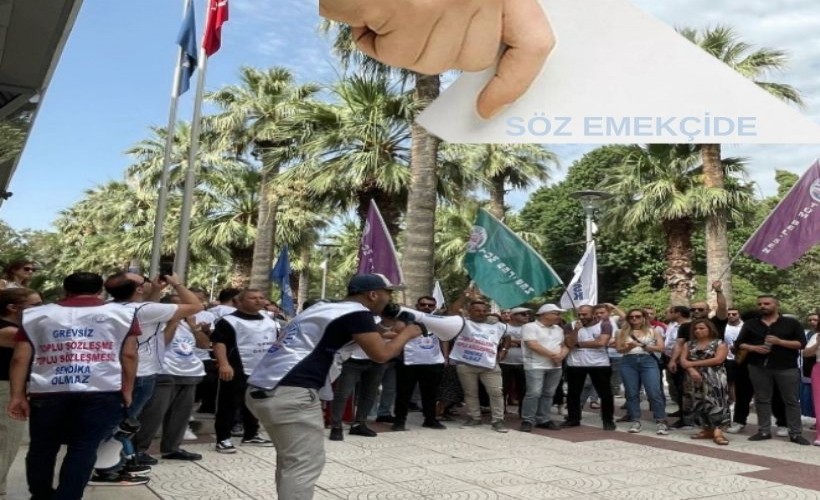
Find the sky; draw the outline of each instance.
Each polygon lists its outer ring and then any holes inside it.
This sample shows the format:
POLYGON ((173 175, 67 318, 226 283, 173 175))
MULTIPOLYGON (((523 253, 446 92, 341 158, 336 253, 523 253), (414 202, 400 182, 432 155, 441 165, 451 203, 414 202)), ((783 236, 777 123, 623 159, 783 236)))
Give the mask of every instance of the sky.
MULTIPOLYGON (((48 229, 61 210, 82 198, 84 191, 112 180, 121 180, 130 160, 123 152, 147 136, 149 126, 166 126, 176 50, 175 39, 181 20, 183 0, 149 0, 131 1, 85 0, 41 107, 36 122, 9 188, 15 195, 0 207, 0 217, 14 228, 48 229)), ((230 20, 223 28, 223 48, 209 60, 205 90, 214 90, 236 82, 241 66, 268 67, 281 65, 292 70, 300 81, 333 82, 341 71, 330 49, 328 40, 317 30, 320 23, 316 0, 230 0, 230 20)), ((804 113, 820 124, 820 14, 820 3, 814 0, 633 0, 637 5, 672 26, 708 27, 721 23, 731 25, 743 39, 751 44, 786 50, 792 59, 787 71, 770 76, 772 80, 792 84, 802 91, 806 104, 804 113)), ((774 169, 783 169, 802 174, 820 154, 820 146, 793 145, 765 146, 724 146, 724 155, 748 157, 750 178, 757 183, 763 196, 775 193, 774 169)), ((553 174, 553 182, 563 177, 571 163, 593 147, 567 145, 550 147, 560 158, 561 169, 553 174)), ((193 94, 192 90, 181 98, 178 119, 191 120, 193 94)), ((526 201, 528 192, 512 192, 508 202, 518 210, 526 201)), ((196 0, 197 22, 202 26, 205 0, 196 0)))

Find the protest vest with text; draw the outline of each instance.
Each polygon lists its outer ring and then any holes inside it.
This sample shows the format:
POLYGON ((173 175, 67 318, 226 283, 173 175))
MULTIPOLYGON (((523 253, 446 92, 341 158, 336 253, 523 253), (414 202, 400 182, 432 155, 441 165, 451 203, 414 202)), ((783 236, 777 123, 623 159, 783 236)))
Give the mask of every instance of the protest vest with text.
POLYGON ((23 318, 23 328, 32 344, 34 351, 31 369, 29 393, 68 392, 112 392, 121 390, 122 378, 121 350, 134 322, 133 311, 111 304, 89 307, 68 307, 52 304, 27 310, 23 318))
POLYGON ((467 319, 464 328, 455 341, 450 358, 456 361, 475 366, 492 369, 496 366, 497 354, 497 347, 506 330, 506 326, 501 323, 491 324, 474 322, 467 319))

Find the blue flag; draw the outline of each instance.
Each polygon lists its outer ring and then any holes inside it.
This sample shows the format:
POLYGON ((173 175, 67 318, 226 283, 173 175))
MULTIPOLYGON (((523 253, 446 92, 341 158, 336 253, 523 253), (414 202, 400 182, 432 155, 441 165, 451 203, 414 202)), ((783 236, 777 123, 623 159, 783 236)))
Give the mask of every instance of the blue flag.
POLYGON ((190 86, 190 80, 197 67, 197 50, 196 29, 193 2, 189 1, 187 5, 182 25, 177 38, 177 44, 181 47, 182 51, 180 65, 180 77, 176 95, 178 96, 186 92, 190 86))
POLYGON ((288 246, 284 245, 281 250, 280 254, 275 265, 271 271, 270 276, 271 280, 277 283, 281 291, 281 308, 289 317, 293 317, 295 314, 294 302, 290 285, 290 269, 288 251, 288 246))

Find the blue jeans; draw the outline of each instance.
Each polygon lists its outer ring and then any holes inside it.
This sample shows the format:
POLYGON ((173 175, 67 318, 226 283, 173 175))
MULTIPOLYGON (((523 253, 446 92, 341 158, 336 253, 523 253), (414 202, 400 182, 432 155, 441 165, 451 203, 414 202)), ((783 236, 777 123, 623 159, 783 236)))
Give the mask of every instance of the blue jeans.
POLYGON ((640 407, 640 389, 642 384, 648 397, 654 420, 657 421, 666 419, 664 396, 660 388, 660 373, 656 358, 650 354, 632 354, 623 356, 620 366, 621 378, 625 387, 627 410, 631 421, 640 421, 641 412, 640 407))
POLYGON ((128 410, 128 418, 138 420, 141 412, 144 407, 152 397, 156 382, 157 376, 156 374, 142 377, 136 377, 132 394, 132 403, 128 410))
POLYGON ((522 421, 539 424, 547 422, 551 420, 549 414, 551 410, 553 398, 562 376, 562 371, 559 367, 555 369, 525 369, 526 385, 526 393, 522 405, 522 421))
POLYGON ((97 392, 93 393, 54 393, 34 395, 30 398, 30 443, 26 461, 26 476, 33 500, 70 500, 81 499, 95 464, 98 446, 103 439, 111 436, 114 429, 124 417, 123 399, 121 392, 97 392), (60 469, 59 485, 55 491, 52 487, 57 455, 62 444, 67 444, 67 451, 60 469))

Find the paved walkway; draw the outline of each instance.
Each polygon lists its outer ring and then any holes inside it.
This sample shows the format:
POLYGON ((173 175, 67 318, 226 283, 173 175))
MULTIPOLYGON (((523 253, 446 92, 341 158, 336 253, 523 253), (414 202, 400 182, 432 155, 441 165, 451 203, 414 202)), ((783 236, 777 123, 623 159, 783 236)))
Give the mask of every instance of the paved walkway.
MULTIPOLYGON (((744 435, 730 436, 731 444, 723 447, 689 439, 691 432, 679 431, 666 436, 656 436, 647 421, 642 434, 627 434, 623 423, 617 432, 602 432, 597 414, 585 413, 585 426, 557 431, 538 430, 530 435, 513 430, 506 434, 495 433, 487 426, 461 430, 454 421, 446 431, 424 429, 412 418, 408 432, 390 432, 388 426, 373 425, 380 433, 377 439, 345 435, 345 442, 327 442, 327 464, 318 483, 316 499, 552 499, 586 499, 671 500, 697 498, 744 499, 820 499, 820 448, 794 445, 781 438, 756 443, 745 440, 755 430, 748 426, 744 435)), ((93 500, 194 499, 203 500, 276 499, 274 483, 275 452, 273 448, 241 447, 236 455, 217 455, 210 441, 185 444, 187 450, 203 453, 203 460, 195 463, 161 463, 155 467, 148 486, 121 488, 91 487, 85 497, 93 500)), ((12 471, 9 499, 26 499, 22 461, 18 458, 12 471)))

